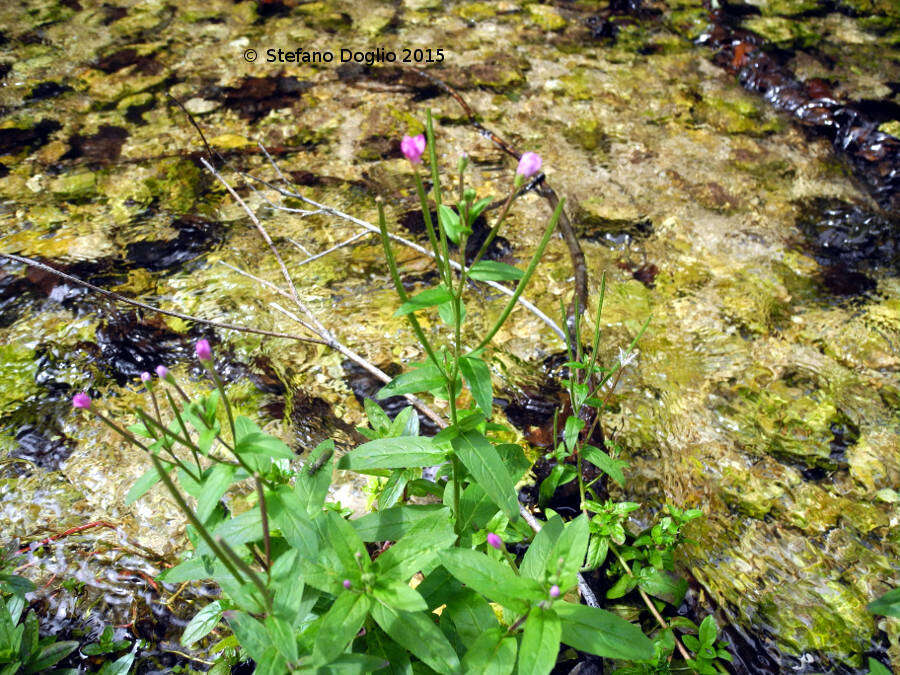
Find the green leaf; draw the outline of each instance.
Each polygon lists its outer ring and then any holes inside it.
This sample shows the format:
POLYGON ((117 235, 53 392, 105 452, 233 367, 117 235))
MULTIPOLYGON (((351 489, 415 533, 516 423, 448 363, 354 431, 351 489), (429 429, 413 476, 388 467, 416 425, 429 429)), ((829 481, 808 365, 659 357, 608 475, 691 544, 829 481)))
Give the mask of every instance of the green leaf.
POLYGON ((384 437, 419 436, 419 418, 412 406, 407 406, 400 412, 390 424, 388 431, 384 437))
POLYGON ((514 482, 520 481, 531 468, 532 463, 526 456, 521 446, 513 443, 499 443, 494 445, 500 455, 503 462, 509 471, 510 475, 514 482))
POLYGON ((138 649, 140 645, 140 641, 136 641, 130 652, 112 662, 105 662, 98 673, 98 675, 128 675, 132 666, 138 649))
POLYGON ((483 360, 477 357, 464 357, 459 360, 460 370, 479 408, 487 418, 491 415, 493 403, 492 383, 490 370, 483 360))
POLYGON ((868 661, 868 665, 869 671, 868 675, 892 675, 891 671, 881 663, 875 659, 869 656, 868 661))
POLYGON ((867 608, 869 612, 882 615, 896 617, 900 618, 900 587, 888 592, 868 605, 867 608))
POLYGON ((520 573, 524 576, 543 582, 551 559, 550 557, 564 528, 564 522, 560 516, 555 515, 546 522, 535 536, 527 550, 520 566, 520 573))
POLYGON ((452 444, 454 450, 474 479, 512 522, 519 518, 519 508, 515 485, 497 451, 487 438, 475 430, 471 430, 453 439, 452 444))
POLYGON ((389 427, 391 423, 389 416, 385 412, 372 398, 364 398, 364 406, 371 428, 377 432, 389 427))
POLYGON ((333 474, 333 463, 334 443, 333 439, 327 439, 316 446, 304 463, 304 468, 300 472, 294 487, 295 493, 310 515, 316 514, 323 508, 331 482, 333 474), (310 476, 310 469, 313 465, 317 467, 314 473, 310 476), (326 457, 323 465, 319 463, 326 457))
POLYGON ((700 624, 698 636, 701 646, 705 648, 711 647, 714 645, 718 631, 718 627, 714 618, 712 615, 707 615, 700 624))
POLYGON ((468 215, 470 222, 473 222, 494 199, 491 197, 486 197, 475 202, 468 211, 468 215))
POLYGON ((483 281, 516 281, 522 277, 525 272, 515 267, 501 262, 481 260, 469 269, 469 276, 473 279, 483 281))
POLYGON ((532 601, 543 599, 545 593, 541 585, 533 580, 519 577, 509 568, 481 553, 468 549, 450 549, 441 553, 440 558, 443 565, 451 574, 470 588, 492 600, 520 613, 526 613, 532 601))
POLYGON ((433 504, 425 505, 407 505, 395 506, 385 510, 370 513, 357 519, 351 520, 350 523, 364 542, 397 541, 407 533, 420 520, 434 516, 437 511, 441 513, 441 518, 446 519, 451 514, 448 508, 433 504))
POLYGON ((634 576, 627 574, 622 574, 622 575, 611 588, 607 591, 606 596, 607 599, 616 599, 622 597, 632 590, 637 584, 637 580, 634 576))
POLYGON ((659 570, 652 567, 642 569, 642 574, 638 586, 651 595, 677 607, 682 603, 688 587, 687 582, 676 575, 664 570, 659 570))
POLYGON ((33 660, 24 668, 20 672, 26 675, 33 673, 38 673, 47 669, 54 665, 66 657, 80 645, 77 641, 62 641, 52 643, 44 647, 39 652, 36 658, 33 660))
POLYGON ((423 467, 437 465, 445 460, 445 451, 436 447, 431 439, 426 437, 399 437, 393 438, 377 439, 364 444, 341 457, 338 466, 342 469, 356 470, 387 469, 423 467))
MULTIPOLYGON (((448 238, 455 243, 459 244, 460 236, 464 229, 461 225, 459 215, 451 208, 445 205, 441 204, 438 209, 438 213, 439 223, 446 233, 448 238)), ((465 228, 467 232, 469 228, 465 228)))
POLYGON ((464 589, 452 597, 446 604, 441 616, 449 618, 453 623, 463 644, 472 644, 484 633, 490 630, 498 628, 498 622, 493 610, 487 601, 479 594, 470 589, 464 589))
POLYGON ((263 653, 262 659, 257 661, 257 665, 253 675, 282 675, 287 672, 289 672, 286 661, 275 645, 270 645, 263 653))
POLYGON ((395 610, 410 612, 423 611, 428 609, 426 602, 418 592, 402 581, 378 580, 372 590, 374 598, 395 610))
POLYGON ((404 394, 425 392, 440 387, 445 383, 445 379, 435 364, 429 360, 412 370, 401 374, 376 393, 376 397, 381 399, 404 394))
MULTIPOLYGON (((464 533, 482 529, 497 512, 497 507, 491 499, 477 483, 472 483, 464 489, 460 497, 460 531, 464 533)), ((454 483, 448 482, 444 496, 444 503, 449 507, 453 502, 453 491, 456 487, 454 483)))
MULTIPOLYGON (((141 497, 160 480, 158 471, 152 465, 132 486, 126 496, 126 505, 131 505, 141 497)), ((167 463, 163 462, 163 467, 172 468, 167 463)))
POLYGON ((565 528, 556 542, 550 556, 548 571, 552 573, 558 566, 560 574, 559 585, 566 590, 576 584, 576 578, 584 561, 588 545, 589 533, 589 523, 587 515, 583 514, 566 524, 565 528), (558 564, 561 559, 563 564, 558 564))
POLYGON ((421 476, 422 472, 421 469, 395 469, 391 473, 387 480, 382 487, 377 500, 379 510, 393 507, 402 498, 407 485, 409 481, 421 476))
POLYGON ((425 613, 397 611, 377 601, 371 608, 371 615, 376 622, 392 639, 439 673, 453 674, 460 672, 460 663, 456 653, 445 636, 425 613))
MULTIPOLYGON (((270 521, 277 528, 292 547, 305 557, 312 558, 318 550, 317 535, 309 511, 311 507, 309 501, 302 498, 296 489, 292 491, 287 485, 278 486, 277 492, 267 495, 267 510, 270 521)), ((319 514, 320 509, 314 513, 319 514)))
POLYGON ((313 652, 315 660, 320 663, 327 663, 335 656, 343 652, 349 643, 359 632, 372 605, 371 599, 366 595, 352 591, 345 591, 339 594, 329 610, 325 615, 317 636, 313 652))
POLYGON ((253 421, 244 416, 238 416, 235 420, 235 433, 237 440, 235 451, 240 455, 245 453, 267 457, 274 459, 294 459, 294 453, 283 441, 261 431, 253 421))
POLYGON ((482 675, 509 675, 515 667, 517 646, 516 638, 512 636, 507 636, 506 631, 496 626, 486 631, 471 643, 462 661, 462 672, 467 673, 478 673, 482 675))
POLYGON ((181 638, 181 644, 186 647, 190 648, 194 643, 207 635, 212 631, 222 618, 222 609, 220 601, 214 601, 203 608, 193 617, 185 628, 181 638))
POLYGON ((452 545, 456 539, 450 520, 445 513, 439 512, 428 518, 418 521, 405 536, 377 558, 375 568, 380 576, 406 581, 419 570, 426 567, 436 554, 452 545))
MULTIPOLYGON (((456 316, 452 301, 449 301, 438 305, 438 314, 442 321, 449 326, 456 326, 456 316)), ((460 300, 460 315, 459 319, 460 323, 464 322, 467 314, 465 304, 460 300)))
POLYGON ((625 479, 623 472, 623 468, 629 464, 624 461, 611 458, 607 453, 600 449, 589 445, 582 447, 582 456, 612 478, 620 487, 624 487, 625 479))
POLYGON ((568 416, 566 420, 564 431, 564 441, 566 446, 570 452, 574 451, 579 435, 585 424, 584 420, 574 416, 568 416))
MULTIPOLYGON (((327 665, 318 668, 314 671, 315 675, 365 675, 380 670, 386 666, 384 659, 364 654, 354 653, 349 653, 338 656, 327 665)), ((277 673, 275 675, 281 675, 277 673)))
POLYGON ((222 497, 231 485, 236 469, 235 465, 216 463, 209 469, 208 474, 203 482, 203 488, 197 503, 196 515, 201 522, 205 523, 212 513, 222 497))
POLYGON ((562 642, 576 649, 606 658, 639 661, 654 659, 655 655, 652 641, 643 633, 639 627, 606 610, 563 602, 555 602, 553 608, 562 620, 562 642))
POLYGON ((27 663, 30 659, 31 655, 37 650, 39 641, 39 626, 37 617, 34 611, 30 611, 26 616, 25 620, 22 626, 23 628, 19 650, 19 658, 23 663, 27 663))
POLYGON ((19 575, 13 574, 0 574, 0 589, 11 594, 19 596, 23 596, 27 593, 33 591, 35 588, 34 584, 28 579, 19 575))
POLYGON ((292 662, 298 660, 297 638, 295 633, 291 626, 285 621, 273 615, 270 615, 265 618, 265 627, 272 643, 287 662, 292 662))
POLYGON ((271 646, 271 640, 263 624, 248 614, 242 611, 235 611, 229 615, 227 621, 238 640, 242 649, 246 651, 257 663, 263 663, 267 649, 271 646))
MULTIPOLYGON (((262 522, 259 508, 254 508, 224 522, 215 529, 214 535, 222 537, 232 547, 242 544, 262 539, 262 522)), ((198 546, 198 551, 208 548, 204 543, 198 546)))
POLYGON ((551 609, 545 609, 538 606, 532 609, 526 621, 521 645, 519 649, 518 666, 518 674, 523 675, 547 675, 553 668, 557 660, 562 632, 561 622, 557 614, 551 609))
POLYGON ((448 570, 439 565, 428 573, 416 589, 425 600, 431 610, 447 603, 459 594, 467 591, 460 582, 452 576, 448 570))
POLYGON ((445 286, 442 285, 427 289, 410 298, 399 307, 394 316, 403 316, 424 308, 440 305, 451 300, 453 296, 445 286))

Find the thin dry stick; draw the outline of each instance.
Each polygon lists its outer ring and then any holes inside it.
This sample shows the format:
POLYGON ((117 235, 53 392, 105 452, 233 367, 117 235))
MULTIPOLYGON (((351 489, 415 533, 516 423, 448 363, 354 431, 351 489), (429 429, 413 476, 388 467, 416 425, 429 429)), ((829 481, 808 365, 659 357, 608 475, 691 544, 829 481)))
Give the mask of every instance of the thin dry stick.
MULTIPOLYGON (((338 351, 387 384, 392 378, 383 371, 360 355, 348 348, 335 339, 329 346, 338 351)), ((410 394, 405 394, 404 398, 442 429, 447 426, 442 417, 418 398, 410 394)), ((294 320, 299 320, 298 316, 274 302, 269 305, 294 320)))
MULTIPOLYGON (((664 630, 668 628, 668 624, 665 620, 659 613, 652 601, 643 589, 638 587, 639 594, 651 613, 659 624, 664 630)), ((610 548, 630 577, 634 575, 629 565, 619 553, 615 546, 610 543, 610 548)), ((686 661, 690 660, 690 655, 678 637, 673 630, 673 635, 677 647, 682 656, 686 661)))
POLYGON ((290 334, 263 330, 221 322, 213 321, 171 310, 166 310, 146 304, 107 290, 68 274, 55 269, 34 259, 22 256, 0 252, 0 256, 46 271, 56 276, 94 291, 113 300, 141 308, 145 310, 202 324, 221 329, 257 334, 270 337, 283 338, 317 344, 328 344, 321 339, 311 338, 290 334))
MULTIPOLYGON (((360 232, 333 246, 317 254, 313 255, 297 263, 298 267, 316 260, 342 248, 347 246, 363 237, 368 236, 370 232, 360 232)), ((300 249, 305 250, 299 243, 292 239, 288 239, 288 241, 300 249)))

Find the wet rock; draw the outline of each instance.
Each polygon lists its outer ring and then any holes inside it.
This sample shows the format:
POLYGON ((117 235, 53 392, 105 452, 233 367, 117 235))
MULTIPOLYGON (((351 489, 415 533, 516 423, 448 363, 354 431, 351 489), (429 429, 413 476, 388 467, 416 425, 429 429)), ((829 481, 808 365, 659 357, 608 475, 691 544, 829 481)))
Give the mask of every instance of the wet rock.
POLYGON ((23 150, 32 151, 48 143, 51 135, 61 128, 61 124, 55 120, 43 119, 31 126, 25 127, 8 127, 0 129, 0 155, 13 153, 23 150))
POLYGON ((70 86, 52 81, 43 81, 34 86, 29 94, 26 98, 26 102, 31 102, 54 98, 72 90, 70 86))
POLYGON ((528 13, 530 20, 543 30, 548 31, 561 31, 566 27, 567 23, 566 19, 559 13, 557 9, 551 6, 539 4, 530 4, 528 7, 528 13))
POLYGON ((221 100, 226 108, 236 111, 241 117, 254 121, 263 117, 272 110, 293 107, 299 104, 301 95, 313 85, 292 76, 279 75, 264 77, 247 77, 234 87, 210 87, 200 95, 206 99, 221 100))
POLYGON ((855 204, 832 199, 819 199, 803 205, 797 221, 798 227, 808 237, 818 261, 839 270, 844 269, 851 273, 884 267, 893 268, 900 260, 900 218, 874 212, 855 204))
POLYGON ((185 361, 190 358, 191 349, 183 336, 173 332, 158 318, 149 318, 143 321, 133 312, 115 314, 102 321, 96 332, 96 339, 103 365, 109 369, 109 374, 121 384, 139 377, 142 372, 153 372, 157 365, 185 361))
POLYGON ((222 233, 220 225, 195 217, 186 216, 173 222, 172 226, 178 233, 174 239, 164 240, 148 240, 131 243, 126 246, 126 258, 133 264, 157 272, 181 267, 210 250, 221 238, 222 233))
POLYGON ((50 186, 52 193, 59 198, 67 201, 76 202, 82 201, 90 197, 95 194, 96 190, 97 177, 95 173, 82 171, 65 175, 53 180, 50 186))
MULTIPOLYGON (((467 261, 472 261, 489 234, 490 228, 483 212, 475 221, 472 226, 472 231, 466 243, 466 253, 467 261)), ((408 231, 421 237, 426 235, 426 227, 424 218, 421 210, 414 210, 402 214, 399 219, 399 223, 408 231)), ((482 259, 493 260, 500 260, 510 255, 512 251, 510 241, 503 236, 498 235, 492 241, 482 259)), ((437 224, 437 211, 431 211, 432 224, 437 224)), ((450 248, 457 251, 457 246, 449 241, 450 248)))
POLYGON ((124 128, 110 125, 102 125, 95 134, 87 135, 74 135, 69 139, 70 151, 61 159, 72 159, 83 158, 93 161, 115 161, 119 156, 123 145, 129 134, 124 128))

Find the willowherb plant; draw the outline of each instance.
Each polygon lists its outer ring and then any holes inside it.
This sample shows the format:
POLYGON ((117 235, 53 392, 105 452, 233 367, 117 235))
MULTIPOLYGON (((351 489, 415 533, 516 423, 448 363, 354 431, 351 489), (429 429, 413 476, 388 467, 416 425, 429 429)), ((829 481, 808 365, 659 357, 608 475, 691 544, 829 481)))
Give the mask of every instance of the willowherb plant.
MULTIPOLYGON (((136 410, 138 422, 125 429, 101 413, 86 394, 77 394, 72 405, 91 412, 146 452, 153 466, 128 492, 131 503, 161 480, 186 516, 192 549, 180 564, 161 575, 168 582, 214 579, 223 596, 200 611, 187 626, 181 641, 188 646, 206 637, 223 619, 234 633, 221 646, 237 647, 256 662, 256 673, 327 672, 550 673, 563 645, 600 657, 656 668, 661 652, 639 626, 601 608, 580 604, 576 591, 585 562, 603 563, 596 548, 626 543, 602 521, 607 507, 592 503, 580 469, 582 456, 622 483, 621 461, 586 443, 584 408, 602 408, 597 394, 627 363, 603 371, 597 363, 599 323, 589 361, 584 362, 578 337, 570 344, 572 377, 569 386, 574 414, 565 423, 560 459, 576 456, 584 512, 568 522, 553 514, 541 528, 519 505, 516 486, 531 466, 520 446, 503 440, 509 429, 492 420, 493 390, 484 350, 507 319, 535 271, 564 205, 558 205, 525 269, 483 259, 525 181, 541 169, 541 157, 525 152, 488 236, 470 260, 465 249, 474 222, 494 200, 465 187, 467 158, 459 160, 456 204, 445 203, 430 113, 425 136, 404 137, 400 148, 411 163, 429 241, 434 253, 438 284, 410 296, 402 284, 380 201, 379 224, 387 267, 400 302, 398 314, 406 317, 424 352, 424 359, 385 385, 378 395, 426 394, 449 402, 449 420, 435 437, 420 436, 417 415, 408 407, 393 420, 372 400, 364 401, 370 427, 359 430, 370 440, 335 461, 332 440, 318 445, 298 471, 289 468, 294 451, 244 416, 234 416, 206 340, 197 342, 196 354, 216 388, 210 394, 190 400, 164 366, 157 367, 158 379, 143 377, 153 411, 136 410), (515 292, 477 345, 464 343, 465 295, 473 283, 485 280, 516 282, 515 292), (326 502, 335 466, 383 480, 374 512, 353 520, 326 502), (255 504, 237 515, 225 509, 221 499, 234 484, 251 482, 255 504), (449 340, 438 345, 425 333, 417 317, 434 309, 448 327, 449 340), (418 167, 426 151, 433 190, 435 221, 418 167), (412 495, 432 495, 431 504, 408 503, 412 495), (504 542, 528 545, 524 555, 514 554, 504 542)), ((659 545, 652 532, 650 541, 635 540, 622 556, 659 545)), ((661 529, 667 547, 678 538, 667 525, 661 529)), ((700 626, 700 643, 705 650, 709 629, 700 626)))

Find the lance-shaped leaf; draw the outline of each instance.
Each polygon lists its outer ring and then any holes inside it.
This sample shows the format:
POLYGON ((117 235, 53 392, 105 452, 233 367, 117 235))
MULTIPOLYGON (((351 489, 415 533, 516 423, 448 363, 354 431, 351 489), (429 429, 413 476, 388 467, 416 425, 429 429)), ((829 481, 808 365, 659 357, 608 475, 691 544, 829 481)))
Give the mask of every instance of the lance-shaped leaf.
POLYGON ((460 664, 457 654, 444 635, 431 619, 423 612, 413 612, 397 611, 380 602, 375 602, 371 608, 371 615, 378 625, 395 641, 437 672, 452 675, 460 672, 460 664))
POLYGON ((445 459, 445 451, 435 446, 430 438, 425 437, 403 436, 405 437, 377 439, 364 444, 343 456, 339 462, 339 468, 359 471, 377 469, 389 469, 433 466, 442 463, 445 459))
POLYGON ((496 450, 489 440, 474 428, 453 439, 452 444, 454 451, 478 484, 511 521, 516 521, 519 517, 518 500, 514 482, 496 450))
POLYGON ((562 642, 576 649, 607 658, 640 661, 653 659, 655 654, 652 641, 637 626, 606 610, 563 602, 556 602, 553 607, 562 621, 562 642))
POLYGON ((541 585, 533 580, 519 577, 509 568, 483 554, 470 549, 450 549, 441 553, 440 558, 443 565, 452 575, 467 586, 493 601, 503 605, 520 613, 526 613, 531 603, 544 599, 545 593, 541 585))
POLYGON ((439 286, 427 289, 410 298, 399 307, 394 316, 403 316, 421 309, 442 304, 452 299, 452 296, 445 286, 439 286))
POLYGON ((519 675, 547 675, 553 668, 557 659, 562 631, 560 619, 552 609, 545 609, 541 607, 535 607, 529 614, 525 624, 522 642, 519 650, 518 671, 519 675))

